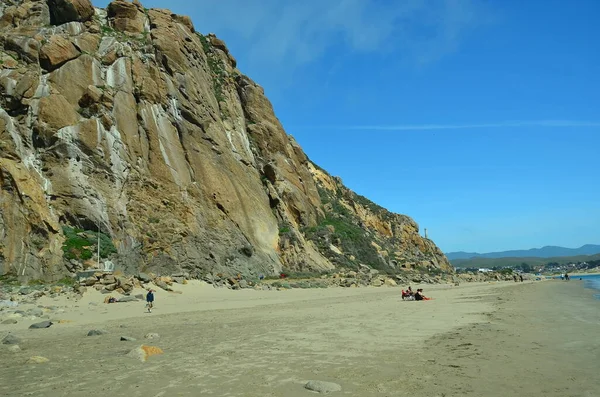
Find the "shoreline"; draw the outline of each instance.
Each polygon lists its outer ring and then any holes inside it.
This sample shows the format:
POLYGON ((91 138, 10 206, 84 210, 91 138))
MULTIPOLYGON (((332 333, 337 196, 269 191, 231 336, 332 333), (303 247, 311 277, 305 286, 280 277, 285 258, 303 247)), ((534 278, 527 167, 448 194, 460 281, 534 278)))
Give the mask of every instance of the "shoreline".
POLYGON ((487 298, 493 300, 494 310, 486 315, 487 320, 441 335, 437 335, 428 342, 435 354, 423 349, 424 359, 430 364, 420 368, 425 373, 454 380, 452 385, 441 385, 421 384, 416 387, 424 393, 420 395, 471 396, 501 397, 507 395, 556 397, 571 396, 594 397, 600 389, 600 378, 597 374, 600 345, 597 336, 600 326, 598 315, 600 303, 581 283, 567 283, 556 279, 528 286, 516 285, 504 294, 487 298), (439 361, 436 357, 452 355, 452 360, 439 361))
MULTIPOLYGON (((504 396, 512 384, 521 396, 588 395, 571 393, 577 389, 562 389, 564 368, 555 362, 561 360, 569 370, 589 358, 589 351, 577 359, 562 356, 577 353, 585 346, 596 348, 597 322, 584 324, 582 328, 569 328, 581 319, 547 316, 562 304, 573 305, 569 297, 581 297, 575 303, 589 303, 583 296, 598 304, 578 283, 564 283, 548 280, 535 282, 466 283, 458 287, 444 285, 424 286, 426 295, 435 299, 427 302, 403 302, 398 287, 270 291, 235 291, 199 288, 198 301, 190 299, 191 294, 175 295, 172 302, 157 296, 157 309, 151 314, 142 313, 143 303, 122 304, 132 307, 115 318, 95 311, 84 312, 83 304, 72 323, 60 324, 44 330, 16 329, 12 331, 23 339, 21 352, 12 354, 0 348, 0 394, 10 396, 88 396, 101 390, 114 396, 212 395, 219 396, 310 396, 303 386, 309 380, 331 381, 341 385, 342 391, 333 395, 366 396, 504 396), (551 336, 535 334, 548 328, 548 318, 555 329, 585 330, 582 340, 569 339, 566 348, 555 349, 551 336), (141 364, 125 356, 128 351, 143 343, 159 347, 165 352, 141 364), (46 357, 51 361, 40 365, 23 364, 34 354, 46 357), (85 336, 92 327, 101 327, 108 334, 94 337, 85 336), (122 335, 138 338, 136 342, 119 342, 122 335), (159 333, 160 339, 144 340, 147 333, 159 333), (521 362, 534 374, 525 377, 520 366, 521 362), (536 381, 551 385, 550 390, 535 386, 536 381), (547 376, 557 376, 556 384, 543 380, 547 376), (564 289, 568 299, 555 298, 564 289)), ((595 385, 593 376, 583 379, 573 372, 582 394, 595 385)))

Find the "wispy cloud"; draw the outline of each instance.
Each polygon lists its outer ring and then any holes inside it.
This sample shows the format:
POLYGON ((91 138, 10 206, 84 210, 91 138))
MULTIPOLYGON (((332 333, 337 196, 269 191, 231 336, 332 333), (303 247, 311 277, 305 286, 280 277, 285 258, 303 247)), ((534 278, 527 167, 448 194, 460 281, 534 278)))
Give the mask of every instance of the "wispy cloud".
POLYGON ((312 62, 320 58, 332 47, 343 47, 347 50, 366 53, 377 52, 398 52, 421 63, 431 62, 455 50, 464 34, 484 19, 481 0, 407 0, 399 1, 363 0, 204 0, 198 13, 193 13, 197 28, 203 31, 208 28, 224 35, 237 37, 250 62, 274 66, 285 65, 292 68, 312 62))
POLYGON ((584 121, 562 120, 536 120, 532 121, 513 121, 490 123, 458 124, 434 124, 398 125, 368 125, 326 126, 294 126, 295 129, 325 129, 348 130, 394 131, 438 130, 456 130, 473 129, 496 128, 544 127, 566 127, 579 128, 600 127, 600 121, 584 121))
MULTIPOLYGON (((314 67, 321 71, 335 69, 335 64, 349 62, 347 55, 358 55, 381 56, 383 62, 421 67, 435 62, 458 49, 463 39, 475 28, 489 22, 492 14, 485 0, 305 0, 205 0, 200 1, 178 0, 141 0, 145 7, 168 7, 174 12, 191 16, 197 30, 204 33, 213 32, 226 41, 242 70, 272 88, 293 84, 306 69, 314 67)), ((106 6, 110 0, 92 0, 98 6, 106 6)))

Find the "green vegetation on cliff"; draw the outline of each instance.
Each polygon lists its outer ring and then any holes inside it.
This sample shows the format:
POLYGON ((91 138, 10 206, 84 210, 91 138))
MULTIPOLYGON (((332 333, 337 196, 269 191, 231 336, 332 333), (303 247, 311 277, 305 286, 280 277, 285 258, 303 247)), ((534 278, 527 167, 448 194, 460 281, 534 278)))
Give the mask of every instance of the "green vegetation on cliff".
POLYGON ((319 193, 325 212, 325 216, 320 222, 318 226, 306 229, 305 234, 308 239, 314 242, 320 251, 325 254, 335 265, 347 268, 356 269, 361 263, 382 271, 390 272, 394 269, 387 264, 384 258, 380 255, 372 244, 375 236, 361 225, 361 220, 342 203, 343 196, 340 190, 333 192, 318 186, 319 193), (332 245, 341 250, 345 255, 339 255, 331 250, 332 245))
POLYGON ((65 240, 62 247, 65 259, 85 260, 92 259, 94 250, 98 250, 98 240, 101 248, 99 250, 101 258, 106 258, 117 252, 116 248, 113 243, 110 237, 100 232, 86 231, 68 226, 63 226, 63 232, 65 236, 65 240))

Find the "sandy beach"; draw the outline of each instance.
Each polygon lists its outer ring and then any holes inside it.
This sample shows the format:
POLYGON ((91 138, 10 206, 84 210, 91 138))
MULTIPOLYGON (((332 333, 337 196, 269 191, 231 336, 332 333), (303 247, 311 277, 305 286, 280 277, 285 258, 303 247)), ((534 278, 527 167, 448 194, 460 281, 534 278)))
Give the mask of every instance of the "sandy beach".
POLYGON ((143 302, 104 304, 101 293, 90 292, 77 302, 57 300, 38 301, 39 306, 54 306, 49 315, 54 324, 48 329, 27 329, 34 320, 22 319, 16 324, 0 325, 0 339, 9 332, 21 338, 19 353, 0 346, 0 396, 80 396, 99 395, 122 396, 308 396, 314 393, 303 388, 308 380, 335 382, 342 388, 331 395, 366 396, 568 396, 597 396, 600 389, 600 353, 598 303, 578 282, 543 281, 514 284, 510 282, 430 286, 422 286, 434 300, 425 302, 402 302, 399 288, 316 289, 277 291, 231 291, 197 283, 180 286, 181 294, 159 291, 156 295, 156 309, 146 314, 143 302), (165 354, 153 356, 142 362, 126 355, 141 344, 159 347, 165 354), (40 364, 26 363, 31 356, 42 356, 50 361, 40 364), (93 329, 107 331, 102 336, 86 336, 93 329), (148 333, 160 334, 158 339, 144 339, 148 333), (137 341, 120 341, 121 336, 133 337, 137 341))

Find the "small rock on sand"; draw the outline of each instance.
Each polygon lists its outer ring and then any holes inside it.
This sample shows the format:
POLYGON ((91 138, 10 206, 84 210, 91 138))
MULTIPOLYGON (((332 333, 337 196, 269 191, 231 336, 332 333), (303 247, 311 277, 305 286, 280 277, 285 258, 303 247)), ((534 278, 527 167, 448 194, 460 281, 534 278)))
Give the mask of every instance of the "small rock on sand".
POLYGON ((98 336, 106 334, 108 334, 108 331, 99 329, 94 329, 96 330, 90 330, 87 335, 88 336, 98 336))
POLYGON ((50 321, 44 321, 42 322, 33 324, 28 328, 33 329, 38 329, 49 328, 53 323, 50 321))
POLYGON ((7 347, 7 349, 9 352, 16 353, 21 351, 21 349, 19 345, 11 345, 7 347))
POLYGON ((21 341, 22 340, 18 337, 14 335, 9 333, 9 334, 5 336, 2 340, 2 344, 9 345, 18 345, 21 341))
POLYGON ((159 347, 142 345, 130 351, 127 355, 127 357, 133 358, 144 362, 151 356, 162 354, 165 353, 159 347))
POLYGON ((16 319, 12 318, 8 319, 5 320, 1 322, 3 323, 1 324, 6 325, 16 324, 19 322, 16 319))
POLYGON ((136 341, 136 338, 125 336, 121 336, 120 340, 123 341, 136 341))
POLYGON ((116 301, 120 303, 130 302, 134 302, 138 301, 138 298, 130 296, 127 296, 120 298, 116 301))
POLYGON ((160 338, 160 335, 156 333, 149 333, 145 335, 145 339, 156 339, 160 338))
POLYGON ((36 317, 40 317, 44 315, 44 311, 40 308, 33 308, 27 311, 28 316, 29 315, 36 316, 36 317))
POLYGON ((341 391, 341 386, 335 383, 315 380, 311 380, 305 384, 305 388, 312 391, 325 394, 327 393, 341 391))
POLYGON ((28 359, 26 363, 29 364, 40 364, 49 362, 49 359, 46 358, 41 356, 33 356, 28 359))

